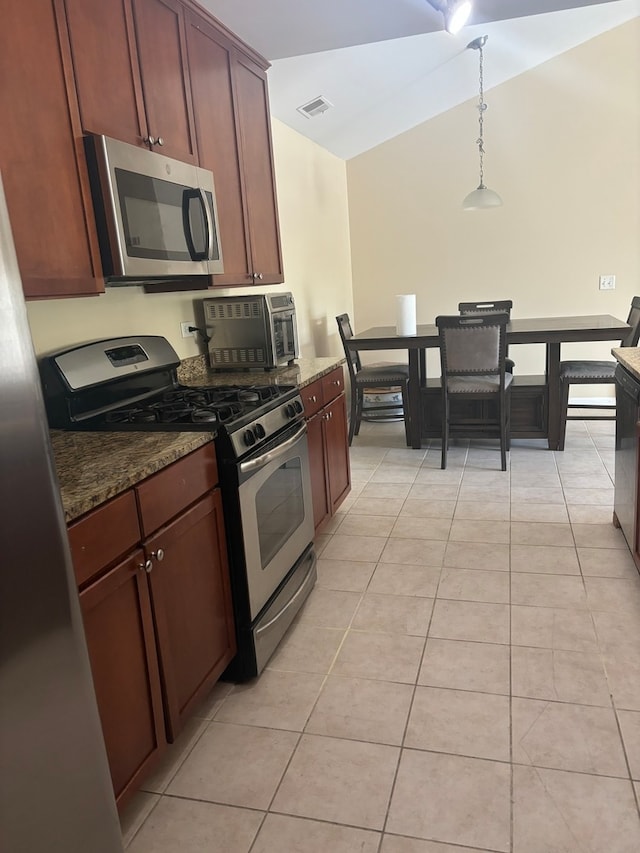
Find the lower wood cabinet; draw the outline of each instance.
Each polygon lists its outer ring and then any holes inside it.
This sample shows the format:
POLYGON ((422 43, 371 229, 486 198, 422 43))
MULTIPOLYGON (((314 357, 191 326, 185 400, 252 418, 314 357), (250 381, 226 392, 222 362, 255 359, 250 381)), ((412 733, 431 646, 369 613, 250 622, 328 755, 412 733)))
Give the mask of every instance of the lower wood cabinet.
POLYGON ((160 681, 152 612, 146 573, 140 570, 144 563, 143 551, 138 549, 79 594, 95 690, 112 780, 118 805, 122 806, 137 789, 154 764, 166 744, 160 681))
POLYGON ((93 679, 115 794, 121 808, 152 768, 168 741, 173 741, 196 704, 214 684, 235 655, 236 644, 221 496, 218 487, 214 445, 210 443, 177 461, 140 484, 99 507, 69 526, 69 539, 78 585, 93 679))
POLYGON ((145 555, 152 565, 149 575, 163 689, 168 740, 173 741, 193 707, 205 695, 220 676, 235 653, 235 639, 221 497, 217 488, 144 543, 145 555))
POLYGON ((307 423, 315 529, 333 515, 350 490, 350 470, 347 417, 342 367, 301 389, 307 423))

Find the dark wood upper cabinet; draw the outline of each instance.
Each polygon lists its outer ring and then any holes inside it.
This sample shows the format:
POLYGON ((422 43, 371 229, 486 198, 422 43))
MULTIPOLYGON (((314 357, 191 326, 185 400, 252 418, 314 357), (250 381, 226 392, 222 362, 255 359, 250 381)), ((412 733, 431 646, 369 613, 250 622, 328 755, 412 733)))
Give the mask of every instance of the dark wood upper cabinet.
POLYGON ((254 279, 265 284, 279 283, 284 280, 282 265, 271 138, 269 106, 266 75, 264 71, 237 53, 234 65, 234 75, 238 119, 240 131, 240 148, 243 167, 246 205, 253 274, 254 279))
POLYGON ((183 6, 174 0, 65 0, 76 87, 83 131, 107 135, 135 145, 146 146, 182 161, 196 163, 197 157, 186 53, 183 6))
POLYGON ((183 6, 175 0, 133 0, 137 51, 140 68, 148 131, 153 141, 151 147, 169 156, 187 162, 198 163, 193 120, 193 111, 186 55, 183 6))
POLYGON ((103 290, 98 244, 77 114, 68 99, 64 41, 59 39, 58 25, 64 22, 63 11, 57 1, 47 0, 9 0, 2 4, 2 48, 0 52, 0 114, 4 118, 0 140, 0 165, 25 296, 36 298, 95 294, 103 290))
POLYGON ((3 36, 0 54, 0 114, 6 118, 0 138, 0 163, 25 295, 31 298, 90 295, 105 291, 83 139, 84 133, 102 134, 210 169, 215 178, 224 274, 211 278, 214 286, 282 283, 283 275, 276 196, 265 61, 191 0, 8 0, 3 6, 3 36))
POLYGON ((142 88, 134 51, 133 28, 130 0, 65 0, 66 11, 76 87, 83 130, 87 132, 106 135, 133 144, 143 145, 147 132, 142 99, 142 88))
POLYGON ((247 230, 245 222, 244 196, 238 147, 231 66, 231 48, 217 30, 199 16, 190 14, 187 20, 187 37, 191 83, 194 102, 197 106, 195 123, 200 163, 214 174, 220 234, 225 273, 214 277, 217 285, 252 284, 253 280, 247 230))
POLYGON ((214 285, 221 286, 240 284, 271 284, 284 282, 277 209, 266 73, 263 67, 242 54, 223 32, 197 14, 189 13, 187 17, 187 39, 193 100, 197 107, 195 118, 200 164, 214 173, 225 274, 214 276, 214 285))

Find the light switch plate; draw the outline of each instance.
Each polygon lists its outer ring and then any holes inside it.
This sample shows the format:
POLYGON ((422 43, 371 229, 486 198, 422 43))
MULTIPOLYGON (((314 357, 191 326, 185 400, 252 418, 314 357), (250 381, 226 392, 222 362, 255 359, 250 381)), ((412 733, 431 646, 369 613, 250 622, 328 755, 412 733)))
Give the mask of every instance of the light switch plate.
POLYGON ((599 290, 611 290, 615 289, 615 275, 601 275, 599 278, 599 290))

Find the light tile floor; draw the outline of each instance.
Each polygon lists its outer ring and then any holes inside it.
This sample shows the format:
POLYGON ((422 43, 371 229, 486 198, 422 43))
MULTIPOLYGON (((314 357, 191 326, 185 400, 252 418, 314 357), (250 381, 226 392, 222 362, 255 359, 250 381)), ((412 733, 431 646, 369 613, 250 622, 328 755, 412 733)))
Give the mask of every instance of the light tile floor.
POLYGON ((401 424, 365 424, 351 451, 354 490, 316 542, 320 553, 318 585, 260 679, 246 685, 219 684, 122 818, 130 853, 478 853, 638 853, 640 846, 640 579, 620 531, 612 527, 613 423, 572 422, 564 453, 547 452, 540 442, 513 442, 508 473, 497 470, 499 454, 495 446, 453 446, 446 471, 440 470, 439 447, 414 451, 403 446, 401 424))

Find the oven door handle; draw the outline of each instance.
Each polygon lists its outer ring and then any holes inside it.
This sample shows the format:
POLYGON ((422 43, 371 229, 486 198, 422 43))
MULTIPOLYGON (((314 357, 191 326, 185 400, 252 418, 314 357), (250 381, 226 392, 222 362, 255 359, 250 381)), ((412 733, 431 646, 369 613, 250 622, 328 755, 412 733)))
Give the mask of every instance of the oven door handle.
POLYGON ((253 472, 271 462, 278 459, 297 443, 300 438, 307 430, 306 423, 302 422, 294 434, 288 439, 280 444, 275 448, 256 458, 240 463, 240 473, 246 473, 253 472))

